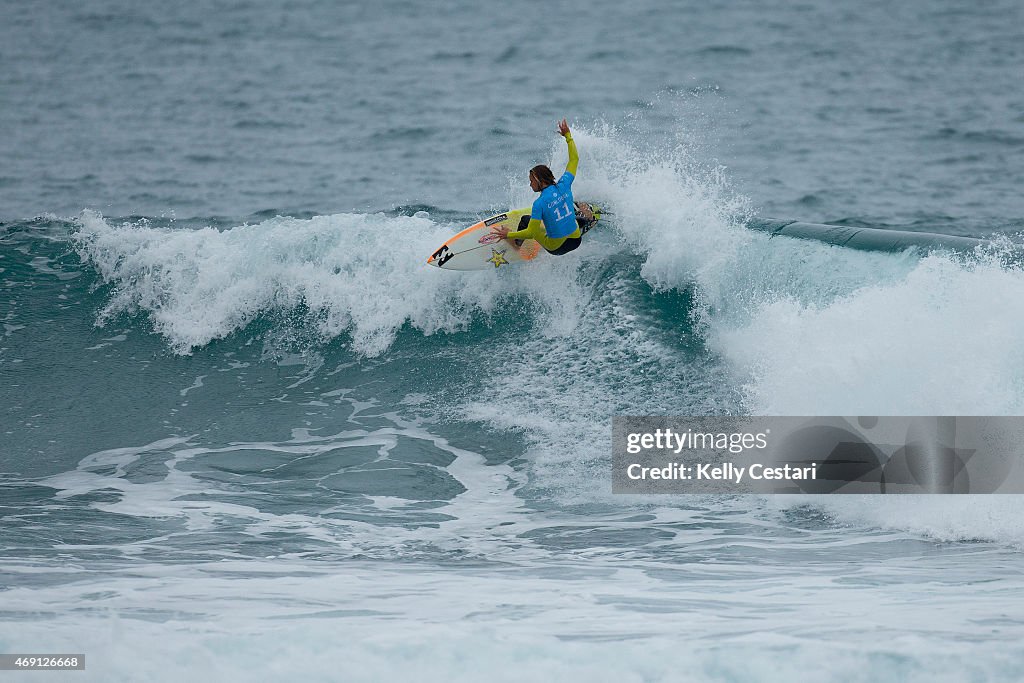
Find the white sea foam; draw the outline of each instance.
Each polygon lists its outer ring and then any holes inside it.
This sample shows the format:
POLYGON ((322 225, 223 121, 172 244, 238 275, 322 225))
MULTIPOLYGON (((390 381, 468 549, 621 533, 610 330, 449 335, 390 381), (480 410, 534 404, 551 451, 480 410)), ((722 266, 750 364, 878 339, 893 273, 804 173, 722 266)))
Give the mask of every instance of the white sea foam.
MULTIPOLYGON (((663 576, 636 568, 583 567, 575 562, 535 569, 520 565, 503 570, 355 562, 337 567, 283 560, 213 563, 203 566, 147 565, 134 568, 129 577, 103 573, 49 587, 17 587, 5 592, 6 609, 57 614, 57 619, 0 623, 0 646, 6 652, 85 652, 87 670, 74 678, 91 681, 175 681, 199 671, 218 680, 378 681, 411 678, 420 681, 746 681, 785 682, 808 679, 863 681, 1013 681, 1022 666, 1021 623, 1005 610, 1006 590, 1020 587, 1020 579, 1002 571, 1002 582, 977 585, 964 597, 961 586, 935 580, 914 581, 914 565, 901 565, 899 575, 859 574, 853 582, 827 568, 817 576, 783 567, 722 563, 689 566, 663 576)), ((31 567, 11 567, 21 575, 32 575, 31 567)))
POLYGON ((770 501, 770 505, 778 509, 789 509, 794 505, 806 505, 809 501, 844 523, 910 533, 916 536, 947 542, 965 541, 970 542, 982 541, 1004 544, 1018 551, 1024 548, 1024 519, 1021 514, 1021 500, 1017 495, 933 496, 876 496, 838 495, 814 498, 781 496, 770 501))
POLYGON ((80 252, 115 289, 100 316, 101 323, 121 313, 145 312, 176 353, 186 353, 242 329, 260 314, 280 320, 302 305, 309 309, 308 318, 326 339, 348 334, 355 352, 374 357, 386 350, 401 327, 407 323, 426 334, 463 329, 474 313, 493 311, 496 298, 513 287, 492 274, 440 272, 424 264, 429 253, 454 232, 452 226, 438 225, 423 213, 413 217, 353 214, 324 215, 307 220, 278 217, 253 225, 240 225, 228 230, 154 228, 143 223, 112 225, 95 212, 83 212, 74 237, 80 252))
POLYGON ((766 414, 807 414, 807 410, 836 415, 898 414, 915 415, 1014 415, 1024 410, 1024 355, 1018 342, 1024 337, 1024 273, 992 261, 963 261, 935 253, 919 261, 905 276, 893 281, 870 284, 826 302, 806 300, 798 290, 760 307, 745 324, 720 327, 717 340, 724 353, 748 374, 746 389, 751 411, 766 414))

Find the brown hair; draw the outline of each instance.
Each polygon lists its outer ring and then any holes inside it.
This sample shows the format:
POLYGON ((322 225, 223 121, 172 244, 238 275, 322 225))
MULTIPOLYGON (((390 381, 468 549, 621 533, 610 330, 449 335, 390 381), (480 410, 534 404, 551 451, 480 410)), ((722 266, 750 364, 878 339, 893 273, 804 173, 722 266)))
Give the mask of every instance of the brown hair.
POLYGON ((542 164, 533 167, 530 171, 530 174, 538 180, 542 187, 546 187, 555 184, 555 179, 552 172, 548 166, 542 164))

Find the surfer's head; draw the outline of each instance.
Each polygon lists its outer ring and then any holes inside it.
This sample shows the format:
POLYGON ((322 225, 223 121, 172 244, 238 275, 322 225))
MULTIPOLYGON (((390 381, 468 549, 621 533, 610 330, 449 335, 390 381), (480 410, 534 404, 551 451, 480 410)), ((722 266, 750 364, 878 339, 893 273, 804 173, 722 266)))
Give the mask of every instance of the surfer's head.
POLYGON ((534 167, 530 170, 529 176, 531 188, 536 192, 540 192, 547 187, 555 184, 555 179, 552 172, 548 166, 542 164, 534 167))

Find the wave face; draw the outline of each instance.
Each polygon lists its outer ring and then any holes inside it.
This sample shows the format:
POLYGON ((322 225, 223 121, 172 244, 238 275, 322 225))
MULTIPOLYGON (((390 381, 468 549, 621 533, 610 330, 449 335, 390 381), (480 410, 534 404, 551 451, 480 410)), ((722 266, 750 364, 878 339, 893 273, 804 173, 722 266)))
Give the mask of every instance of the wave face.
MULTIPOLYGON (((665 678, 685 662, 699 662, 701 680, 739 680, 789 651, 795 670, 810 667, 835 673, 867 653, 872 676, 890 675, 893 656, 916 676, 952 660, 968 619, 977 677, 997 677, 1021 663, 988 626, 1018 639, 1021 625, 999 616, 1024 535, 1017 498, 620 497, 609 494, 609 423, 614 414, 1019 414, 1023 406, 1024 273, 994 253, 866 253, 753 232, 743 227, 753 211, 722 169, 697 162, 687 147, 652 153, 612 126, 577 131, 588 173, 577 181, 576 194, 613 212, 572 255, 493 272, 455 273, 426 267, 427 254, 475 216, 423 206, 386 213, 254 217, 249 223, 147 218, 110 219, 89 210, 70 220, 51 216, 3 225, 4 274, 11 299, 0 361, 13 380, 0 390, 11 422, 9 472, 0 487, 33 515, 16 514, 2 534, 15 576, 36 578, 7 592, 8 616, 45 608, 58 617, 55 641, 71 647, 74 633, 90 632, 90 651, 108 657, 164 639, 200 659, 232 651, 223 673, 230 679, 251 650, 272 637, 316 672, 319 624, 329 621, 343 637, 329 646, 356 680, 414 670, 433 652, 440 681, 486 670, 510 651, 488 646, 494 633, 561 663, 537 663, 535 673, 628 672, 646 651, 661 653, 648 678, 665 678), (748 664, 723 665, 724 652, 677 647, 684 630, 694 640, 731 642, 748 664), (951 637, 937 636, 925 626, 937 605, 949 616, 951 637), (160 624, 124 633, 103 615, 160 624), (772 628, 738 638, 734 624, 769 623, 772 628), (991 568, 992 586, 968 580, 979 563, 991 568), (36 542, 37 514, 58 545, 36 542), (459 660, 453 641, 473 645, 476 660, 459 660), (610 640, 627 663, 601 658, 610 640), (242 643, 234 627, 255 635, 242 643), (232 624, 213 615, 230 609, 232 624)), ((0 627, 0 644, 12 652, 48 627, 35 620, 19 631, 0 627)))

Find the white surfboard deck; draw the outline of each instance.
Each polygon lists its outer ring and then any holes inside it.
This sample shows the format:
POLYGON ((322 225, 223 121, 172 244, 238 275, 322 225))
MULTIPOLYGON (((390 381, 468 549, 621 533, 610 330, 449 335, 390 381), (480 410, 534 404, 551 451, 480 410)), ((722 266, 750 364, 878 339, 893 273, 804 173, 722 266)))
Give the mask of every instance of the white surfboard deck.
POLYGON ((512 240, 502 239, 491 233, 494 227, 500 225, 508 226, 513 230, 518 230, 521 219, 530 215, 531 207, 505 212, 485 219, 465 229, 448 240, 428 258, 427 263, 443 269, 468 271, 475 270, 494 270, 504 266, 531 260, 536 257, 541 250, 540 244, 534 240, 525 240, 521 246, 517 246, 512 240))

